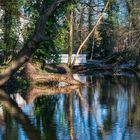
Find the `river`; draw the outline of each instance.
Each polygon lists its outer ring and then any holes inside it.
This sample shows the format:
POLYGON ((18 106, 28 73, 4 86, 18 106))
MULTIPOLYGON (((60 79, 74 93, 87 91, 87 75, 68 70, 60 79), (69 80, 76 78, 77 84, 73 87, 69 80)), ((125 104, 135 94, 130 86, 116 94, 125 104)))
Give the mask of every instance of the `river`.
POLYGON ((41 91, 37 88, 32 87, 28 89, 26 93, 23 94, 19 89, 14 93, 8 93, 1 89, 0 92, 0 140, 139 140, 140 138, 140 79, 133 77, 118 77, 114 78, 108 77, 96 78, 92 76, 87 76, 83 75, 77 77, 83 81, 93 82, 95 84, 91 87, 82 86, 84 87, 71 86, 63 87, 59 90, 56 88, 50 87, 43 87, 41 91))

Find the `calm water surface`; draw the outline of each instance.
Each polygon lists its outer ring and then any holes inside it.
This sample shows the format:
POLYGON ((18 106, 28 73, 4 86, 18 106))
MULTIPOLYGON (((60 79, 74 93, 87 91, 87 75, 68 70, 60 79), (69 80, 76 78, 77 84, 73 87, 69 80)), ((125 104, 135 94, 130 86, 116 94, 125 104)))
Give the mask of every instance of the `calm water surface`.
POLYGON ((91 76, 81 76, 80 79, 86 81, 95 82, 96 86, 90 87, 81 87, 73 86, 60 88, 52 87, 33 88, 29 88, 27 92, 23 94, 18 91, 15 94, 7 93, 3 90, 0 90, 0 140, 103 140, 140 140, 140 80, 135 78, 102 78, 96 79, 91 76))

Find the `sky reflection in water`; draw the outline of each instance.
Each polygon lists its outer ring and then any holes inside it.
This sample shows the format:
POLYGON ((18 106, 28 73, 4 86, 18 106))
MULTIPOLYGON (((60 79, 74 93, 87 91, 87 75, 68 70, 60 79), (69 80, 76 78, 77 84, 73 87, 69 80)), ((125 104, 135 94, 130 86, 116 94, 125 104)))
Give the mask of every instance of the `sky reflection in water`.
POLYGON ((23 140, 27 139, 36 140, 96 140, 100 139, 113 140, 139 140, 140 138, 140 79, 116 78, 104 78, 95 80, 92 76, 88 77, 84 76, 85 77, 80 77, 84 80, 91 81, 96 81, 96 87, 69 87, 68 86, 69 90, 59 89, 64 94, 55 94, 56 89, 44 90, 44 93, 35 93, 33 89, 28 91, 28 95, 24 96, 20 94, 13 94, 9 96, 2 89, 0 92, 0 104, 1 102, 0 111, 0 140, 23 140), (46 95, 50 93, 52 95, 46 95), (31 98, 33 99, 34 96, 34 100, 29 99, 31 98), (17 102, 18 104, 14 103, 17 102))

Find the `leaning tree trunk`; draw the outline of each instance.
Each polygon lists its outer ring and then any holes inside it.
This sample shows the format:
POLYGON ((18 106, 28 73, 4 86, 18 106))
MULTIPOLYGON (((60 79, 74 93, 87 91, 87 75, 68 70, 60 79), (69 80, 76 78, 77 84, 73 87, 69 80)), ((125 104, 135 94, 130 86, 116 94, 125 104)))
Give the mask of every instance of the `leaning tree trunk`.
POLYGON ((85 44, 94 32, 96 28, 97 28, 100 23, 100 22, 104 15, 104 13, 108 7, 108 6, 110 2, 110 0, 108 0, 102 12, 97 19, 95 24, 93 28, 89 33, 82 43, 81 44, 78 49, 76 53, 76 55, 71 65, 71 67, 73 67, 75 63, 78 56, 78 55, 85 44))
POLYGON ((49 7, 44 4, 42 5, 42 9, 43 13, 42 14, 38 19, 34 33, 33 33, 25 43, 24 46, 19 53, 16 59, 12 61, 7 69, 0 74, 0 86, 4 85, 17 70, 30 59, 35 51, 39 48, 40 44, 40 42, 44 39, 46 39, 43 37, 43 33, 45 29, 46 23, 51 15, 53 14, 56 8, 57 4, 57 0, 53 0, 50 6, 49 7), (47 7, 49 8, 46 8, 47 7))

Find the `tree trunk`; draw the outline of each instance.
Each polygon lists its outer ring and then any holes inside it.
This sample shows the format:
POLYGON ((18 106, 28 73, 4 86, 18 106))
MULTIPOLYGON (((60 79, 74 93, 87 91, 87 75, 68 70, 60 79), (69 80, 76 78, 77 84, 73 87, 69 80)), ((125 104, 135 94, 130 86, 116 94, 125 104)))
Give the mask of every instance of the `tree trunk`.
MULTIPOLYGON (((83 38, 83 32, 82 31, 84 18, 84 10, 85 10, 83 6, 81 6, 80 13, 79 25, 78 32, 78 39, 79 37, 78 42, 79 47, 82 42, 83 38)), ((84 34, 85 34, 85 33, 84 32, 84 34)), ((82 50, 81 51, 82 53, 82 50)))
POLYGON ((43 12, 42 14, 38 19, 34 33, 33 33, 25 43, 24 46, 19 53, 16 59, 12 61, 7 69, 0 74, 0 86, 4 85, 17 70, 30 59, 35 51, 39 48, 41 40, 44 39, 43 34, 45 29, 46 23, 51 15, 53 14, 56 8, 57 4, 57 0, 53 0, 51 4, 47 9, 46 7, 48 6, 44 5, 46 4, 42 5, 43 12))
POLYGON ((73 26, 74 22, 74 13, 72 10, 70 13, 70 24, 69 31, 70 29, 69 34, 69 40, 68 53, 69 53, 68 56, 68 66, 70 66, 71 65, 72 53, 74 45, 74 24, 73 26))
MULTIPOLYGON (((92 29, 93 24, 92 26, 93 23, 93 18, 92 13, 93 15, 93 9, 92 5, 93 1, 91 0, 89 2, 88 15, 88 31, 90 32, 92 29)), ((91 61, 92 59, 92 55, 93 41, 93 35, 94 37, 93 33, 89 38, 88 45, 88 57, 91 61)))

